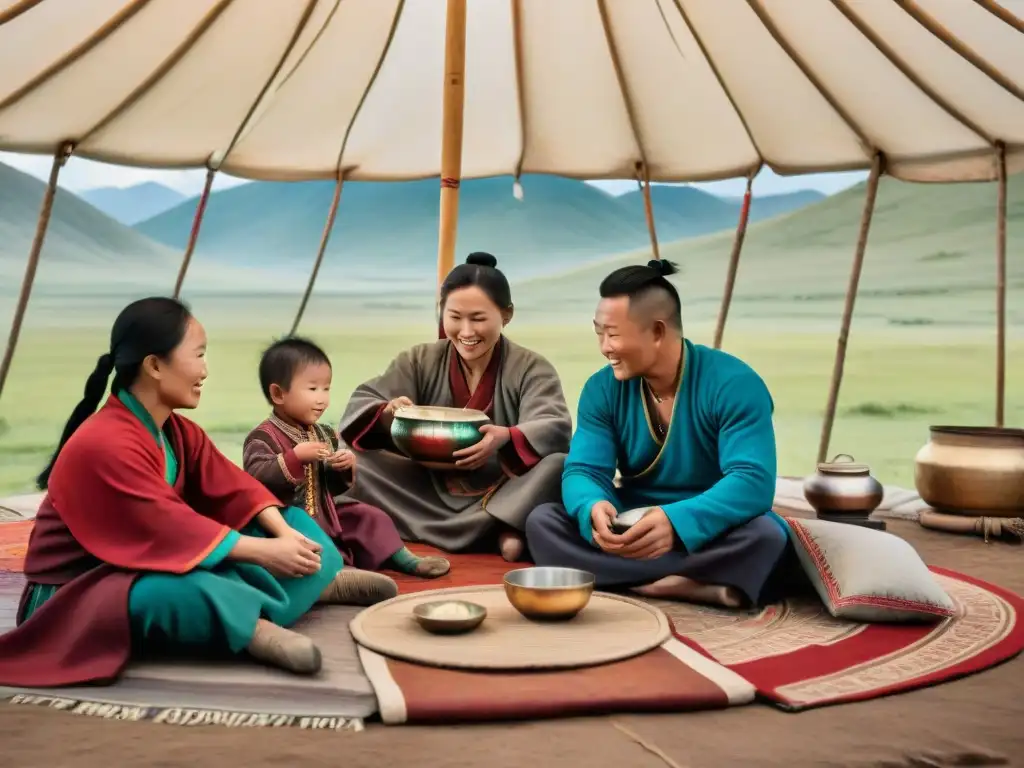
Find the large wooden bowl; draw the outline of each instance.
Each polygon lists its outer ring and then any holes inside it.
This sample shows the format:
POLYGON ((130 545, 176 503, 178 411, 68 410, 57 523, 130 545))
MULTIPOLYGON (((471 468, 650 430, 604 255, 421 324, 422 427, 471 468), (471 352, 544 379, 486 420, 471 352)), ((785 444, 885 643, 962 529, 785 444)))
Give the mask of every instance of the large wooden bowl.
POLYGON ((452 456, 456 451, 473 446, 484 437, 478 427, 491 422, 489 418, 483 411, 436 406, 410 406, 396 410, 391 429, 392 440, 397 449, 409 458, 427 466, 451 466, 456 459, 452 456))

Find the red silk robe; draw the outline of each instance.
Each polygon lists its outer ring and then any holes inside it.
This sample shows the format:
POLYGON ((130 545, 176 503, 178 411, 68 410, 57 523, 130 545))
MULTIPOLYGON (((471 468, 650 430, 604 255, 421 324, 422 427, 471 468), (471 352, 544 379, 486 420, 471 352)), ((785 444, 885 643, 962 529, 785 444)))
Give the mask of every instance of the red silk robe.
POLYGON ((30 537, 25 566, 27 581, 60 586, 59 590, 16 629, 0 637, 0 686, 48 687, 111 681, 119 675, 129 659, 132 641, 127 601, 133 582, 143 572, 187 573, 203 561, 231 530, 239 530, 265 508, 279 504, 273 494, 220 453, 200 427, 188 419, 172 413, 164 429, 179 463, 178 480, 172 488, 164 477, 164 453, 144 424, 114 396, 79 428, 60 453, 30 537))

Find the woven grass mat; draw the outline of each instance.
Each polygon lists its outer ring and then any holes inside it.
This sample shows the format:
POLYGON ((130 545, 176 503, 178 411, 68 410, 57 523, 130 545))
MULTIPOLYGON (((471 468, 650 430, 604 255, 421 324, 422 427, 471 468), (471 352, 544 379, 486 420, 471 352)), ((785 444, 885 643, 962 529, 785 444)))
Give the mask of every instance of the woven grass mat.
POLYGON ((637 656, 661 645, 671 636, 671 626, 662 610, 646 603, 622 596, 596 592, 588 604, 573 620, 564 622, 535 622, 524 618, 509 604, 502 585, 447 589, 401 596, 367 609, 354 618, 350 626, 353 637, 359 645, 388 657, 431 666, 458 669, 521 670, 570 669, 608 663, 637 656), (472 601, 487 609, 487 619, 475 630, 463 635, 439 636, 427 632, 413 619, 412 610, 421 603, 444 599, 472 601))

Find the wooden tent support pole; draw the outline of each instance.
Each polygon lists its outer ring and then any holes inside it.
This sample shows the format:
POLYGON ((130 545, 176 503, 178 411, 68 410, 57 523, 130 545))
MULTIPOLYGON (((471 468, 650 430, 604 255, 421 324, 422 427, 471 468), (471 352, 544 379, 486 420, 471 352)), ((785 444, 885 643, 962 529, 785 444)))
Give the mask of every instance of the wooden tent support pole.
POLYGON ((213 168, 208 168, 203 190, 198 201, 189 238, 177 276, 172 297, 178 300, 185 277, 193 255, 210 194, 216 172, 213 168))
POLYGON ((645 164, 637 163, 637 173, 643 196, 645 216, 654 259, 660 260, 660 252, 656 229, 652 198, 650 186, 650 178, 645 164))
POLYGON ((289 335, 294 336, 296 333, 303 316, 314 287, 335 222, 341 197, 343 182, 343 177, 339 175, 336 183, 332 200, 321 238, 316 258, 302 299, 293 322, 289 335))
POLYGON ((464 88, 467 0, 448 0, 447 5, 445 48, 445 62, 441 159, 440 210, 437 271, 438 287, 454 266, 458 219, 459 190, 461 173, 463 134, 464 88))
POLYGON ((54 156, 46 188, 44 192, 36 228, 24 274, 5 350, 0 366, 0 395, 1 397, 10 370, 32 290, 53 207, 60 170, 71 156, 74 146, 68 142, 59 147, 54 156))
POLYGON ((725 326, 733 295, 738 269, 738 265, 747 229, 752 198, 752 186, 754 174, 747 177, 746 187, 730 257, 722 300, 714 334, 713 346, 716 350, 721 348, 725 326))
POLYGON ((996 290, 997 330, 996 383, 996 405, 995 426, 1003 427, 1005 423, 1006 333, 1006 263, 1007 221, 1007 182, 1005 144, 1001 142, 996 144, 998 193, 997 198, 997 273, 996 290))
POLYGON ((867 183, 866 194, 855 253, 847 290, 831 380, 829 394, 821 434, 817 457, 819 463, 826 460, 837 407, 839 392, 843 374, 848 339, 874 208, 883 165, 883 159, 881 153, 876 153, 872 161, 871 171, 867 183))

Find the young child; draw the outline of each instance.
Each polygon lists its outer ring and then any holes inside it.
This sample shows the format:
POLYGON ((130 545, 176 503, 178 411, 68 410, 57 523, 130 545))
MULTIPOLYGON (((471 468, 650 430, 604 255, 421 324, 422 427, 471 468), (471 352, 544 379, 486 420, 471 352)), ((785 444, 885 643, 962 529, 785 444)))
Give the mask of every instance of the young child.
MULTIPOLYGON (((439 577, 450 570, 449 560, 439 557, 418 557, 405 547, 392 520, 383 510, 344 496, 355 481, 356 459, 354 452, 339 447, 338 435, 332 428, 317 423, 329 405, 332 368, 326 353, 308 339, 289 337, 274 343, 263 353, 259 366, 259 378, 263 393, 273 410, 272 415, 249 433, 243 447, 244 470, 263 483, 282 503, 304 508, 336 543, 347 565, 373 572, 383 567, 425 578, 439 577)), ((391 583, 394 595, 394 582, 381 574, 371 575, 391 583)))

